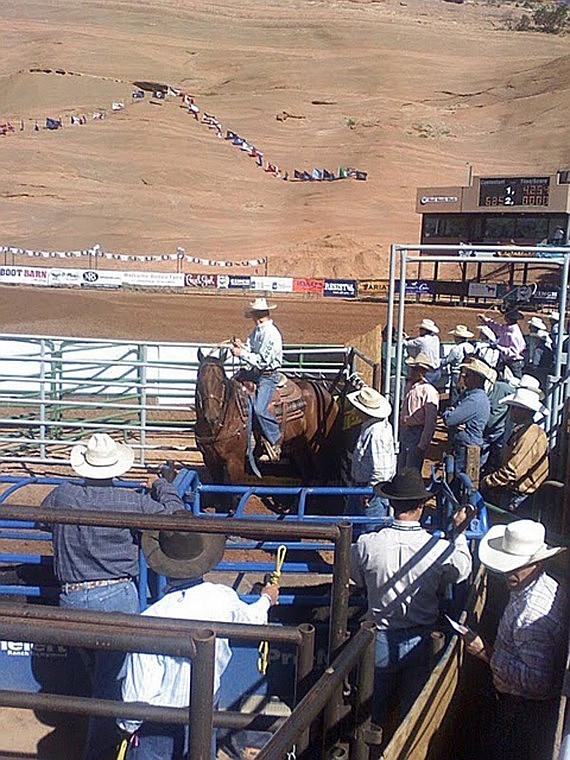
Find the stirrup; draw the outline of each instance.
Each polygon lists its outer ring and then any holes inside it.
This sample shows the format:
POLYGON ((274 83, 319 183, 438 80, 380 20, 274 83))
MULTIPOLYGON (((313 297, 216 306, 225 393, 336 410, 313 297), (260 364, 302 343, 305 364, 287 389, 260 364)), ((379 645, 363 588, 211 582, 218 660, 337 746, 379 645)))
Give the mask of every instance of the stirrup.
POLYGON ((266 453, 260 456, 260 461, 265 462, 279 462, 281 455, 281 447, 280 443, 272 444, 266 439, 263 439, 263 444, 266 450, 266 453))

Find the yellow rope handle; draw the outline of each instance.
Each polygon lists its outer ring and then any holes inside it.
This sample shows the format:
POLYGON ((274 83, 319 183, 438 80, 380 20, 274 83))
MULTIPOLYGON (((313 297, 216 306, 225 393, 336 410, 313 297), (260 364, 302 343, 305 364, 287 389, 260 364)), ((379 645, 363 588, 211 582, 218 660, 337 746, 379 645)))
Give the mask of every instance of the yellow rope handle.
POLYGON ((125 760, 129 744, 129 740, 125 737, 121 742, 118 749, 117 756, 116 760, 125 760))
MULTIPOLYGON (((280 545, 277 550, 276 556, 275 569, 269 576, 268 585, 278 585, 283 565, 284 564, 287 552, 287 547, 284 545, 280 545)), ((258 648, 258 669, 261 674, 265 675, 267 671, 269 656, 269 641, 261 641, 258 648)))

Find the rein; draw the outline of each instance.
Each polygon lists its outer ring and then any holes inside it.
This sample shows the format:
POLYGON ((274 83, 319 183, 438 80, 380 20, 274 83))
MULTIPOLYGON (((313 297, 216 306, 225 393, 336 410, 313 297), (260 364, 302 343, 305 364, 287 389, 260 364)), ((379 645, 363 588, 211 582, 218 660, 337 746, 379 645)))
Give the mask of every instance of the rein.
MULTIPOLYGON (((213 444, 233 437, 246 427, 246 423, 242 420, 238 426, 223 434, 224 425, 229 411, 230 401, 227 397, 227 392, 230 381, 224 378, 222 385, 223 392, 221 398, 217 394, 211 393, 204 395, 198 391, 198 397, 200 401, 200 406, 203 406, 203 399, 212 399, 218 402, 221 411, 219 415, 213 423, 213 432, 209 435, 201 435, 195 434, 195 438, 197 443, 213 444)), ((236 404, 238 411, 240 406, 236 404)))

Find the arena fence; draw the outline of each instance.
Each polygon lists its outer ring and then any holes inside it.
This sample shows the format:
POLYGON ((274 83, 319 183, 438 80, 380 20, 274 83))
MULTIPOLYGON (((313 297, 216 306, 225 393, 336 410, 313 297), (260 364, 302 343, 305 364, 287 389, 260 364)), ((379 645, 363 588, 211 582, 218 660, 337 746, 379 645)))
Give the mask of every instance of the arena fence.
MULTIPOLYGON (((193 441, 193 419, 189 408, 193 406, 198 364, 198 349, 206 353, 219 350, 215 344, 140 342, 23 335, 1 335, 0 343, 0 461, 60 464, 66 462, 70 444, 89 432, 118 431, 138 453, 138 462, 144 467, 151 452, 171 452, 196 451, 193 441)), ((345 366, 348 352, 342 345, 288 345, 284 352, 284 370, 291 375, 306 375, 333 380, 345 366)), ((229 374, 237 370, 238 364, 230 355, 227 360, 229 374)))

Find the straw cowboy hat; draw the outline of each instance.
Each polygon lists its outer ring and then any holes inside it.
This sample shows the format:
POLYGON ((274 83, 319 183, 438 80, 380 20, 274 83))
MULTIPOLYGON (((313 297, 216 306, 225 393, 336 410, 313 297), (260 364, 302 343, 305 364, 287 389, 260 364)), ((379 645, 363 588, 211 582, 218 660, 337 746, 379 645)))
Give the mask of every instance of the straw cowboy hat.
POLYGON ((540 413, 544 416, 549 412, 541 403, 539 394, 535 391, 528 388, 519 387, 515 389, 515 393, 502 398, 499 403, 525 408, 534 412, 540 413))
POLYGON ((201 577, 218 564, 224 553, 226 536, 218 534, 210 534, 195 532, 163 531, 145 531, 142 536, 141 546, 149 566, 158 573, 173 578, 196 578, 201 577))
POLYGON ((548 547, 545 541, 545 528, 541 523, 526 519, 521 519, 505 525, 493 525, 481 540, 479 547, 479 558, 482 564, 492 571, 500 573, 509 573, 528 565, 545 560, 563 551, 565 547, 548 547))
POLYGON ((425 330, 434 334, 438 334, 440 332, 437 326, 434 321, 428 318, 424 318, 419 325, 419 329, 425 330))
POLYGON ((134 451, 129 446, 115 442, 107 433, 97 433, 92 435, 86 444, 78 444, 73 447, 70 456, 70 464, 74 471, 82 477, 99 480, 113 478, 125 473, 132 466, 134 459, 134 451))
POLYGON ((254 300, 255 301, 250 302, 249 306, 245 308, 245 313, 249 314, 253 312, 263 312, 272 310, 278 307, 275 305, 269 305, 265 297, 261 297, 254 300))
POLYGON ((548 329, 546 325, 540 317, 536 316, 532 316, 528 322, 528 326, 540 330, 547 331, 548 329))
POLYGON ((521 378, 513 378, 509 381, 511 385, 516 388, 525 388, 534 392, 538 395, 541 400, 544 399, 545 395, 540 385, 540 381, 534 376, 527 374, 523 374, 521 378))
POLYGON ((368 416, 383 419, 387 418, 391 414, 392 408, 390 403, 385 397, 372 387, 364 386, 359 390, 347 394, 347 398, 350 403, 368 416))
POLYGON ((464 369, 470 371, 483 377, 487 380, 489 380, 494 383, 498 377, 496 371, 485 362, 477 358, 470 358, 459 365, 460 369, 464 369))
POLYGON ((390 482, 375 486, 375 493, 391 500, 425 501, 433 496, 426 488, 420 472, 414 468, 405 468, 393 478, 390 482))
POLYGON ((498 338, 491 328, 486 325, 481 325, 478 329, 480 336, 486 338, 490 342, 495 342, 498 338))
POLYGON ((405 364, 412 367, 415 366, 421 367, 427 369, 435 369, 430 359, 424 352, 420 352, 416 357, 410 357, 405 360, 405 364))
POLYGON ((468 339, 473 338, 474 334, 468 329, 466 325, 459 324, 452 330, 448 333, 458 337, 468 339))

